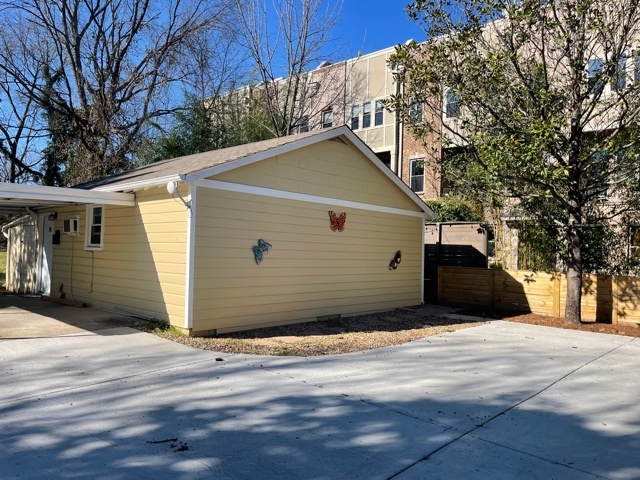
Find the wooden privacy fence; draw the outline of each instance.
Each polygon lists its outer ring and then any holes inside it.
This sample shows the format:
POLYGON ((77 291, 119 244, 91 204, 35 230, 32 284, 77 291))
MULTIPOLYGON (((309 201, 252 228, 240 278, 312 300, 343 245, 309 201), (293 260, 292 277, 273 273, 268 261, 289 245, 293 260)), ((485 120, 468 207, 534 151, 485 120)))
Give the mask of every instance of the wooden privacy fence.
MULTIPOLYGON (((439 267, 438 278, 438 303, 443 304, 479 306, 492 309, 521 311, 551 316, 560 317, 564 315, 566 295, 566 278, 565 274, 540 272, 456 267, 439 267)), ((584 321, 594 321, 608 323, 640 324, 640 277, 584 275, 583 280, 582 312, 584 321)))

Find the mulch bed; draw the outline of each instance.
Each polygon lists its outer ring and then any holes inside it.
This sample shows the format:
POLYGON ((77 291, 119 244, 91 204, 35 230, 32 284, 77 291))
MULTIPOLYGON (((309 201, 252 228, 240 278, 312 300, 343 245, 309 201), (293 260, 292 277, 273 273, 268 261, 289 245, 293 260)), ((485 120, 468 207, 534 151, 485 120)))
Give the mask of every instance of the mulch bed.
POLYGON ((601 333, 636 337, 640 337, 640 328, 632 325, 627 325, 586 322, 579 326, 570 325, 564 323, 564 319, 529 313, 515 312, 504 312, 488 311, 481 309, 471 309, 460 310, 457 314, 476 316, 493 319, 497 319, 514 322, 559 328, 601 333))

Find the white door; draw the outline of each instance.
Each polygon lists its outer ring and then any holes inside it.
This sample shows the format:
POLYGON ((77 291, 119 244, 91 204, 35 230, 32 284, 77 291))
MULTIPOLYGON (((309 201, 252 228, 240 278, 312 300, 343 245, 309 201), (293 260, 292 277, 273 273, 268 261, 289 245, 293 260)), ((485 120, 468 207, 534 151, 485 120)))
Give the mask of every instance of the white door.
POLYGON ((39 224, 40 230, 40 257, 38 262, 39 266, 38 291, 44 295, 50 295, 51 291, 51 279, 53 248, 53 232, 54 224, 53 219, 50 219, 49 215, 42 215, 39 224))

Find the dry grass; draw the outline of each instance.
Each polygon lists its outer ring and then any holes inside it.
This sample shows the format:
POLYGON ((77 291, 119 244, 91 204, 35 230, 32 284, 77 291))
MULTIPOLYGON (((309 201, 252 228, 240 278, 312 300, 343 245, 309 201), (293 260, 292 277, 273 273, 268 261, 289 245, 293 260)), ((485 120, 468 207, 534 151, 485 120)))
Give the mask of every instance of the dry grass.
POLYGON ((401 344, 430 336, 437 335, 475 326, 479 323, 429 316, 423 316, 413 311, 401 309, 392 311, 346 318, 338 320, 320 321, 232 333, 209 338, 189 337, 177 330, 164 324, 153 323, 137 324, 137 328, 176 342, 196 348, 229 353, 287 356, 313 356, 354 352, 401 344))

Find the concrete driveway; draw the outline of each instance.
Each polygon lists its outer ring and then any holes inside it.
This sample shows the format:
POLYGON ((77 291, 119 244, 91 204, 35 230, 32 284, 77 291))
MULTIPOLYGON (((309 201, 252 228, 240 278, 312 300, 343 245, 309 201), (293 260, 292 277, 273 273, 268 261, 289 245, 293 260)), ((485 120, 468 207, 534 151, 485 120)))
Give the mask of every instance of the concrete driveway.
POLYGON ((309 358, 232 355, 192 349, 124 327, 54 337, 0 341, 0 478, 182 479, 201 478, 327 478, 392 478, 539 479, 640 478, 640 341, 629 338, 500 322, 491 323, 399 346, 352 354, 309 358))
POLYGON ((0 295, 0 339, 11 339, 32 338, 81 333, 132 324, 133 318, 90 308, 78 308, 43 300, 38 296, 25 296, 8 294, 0 295))

